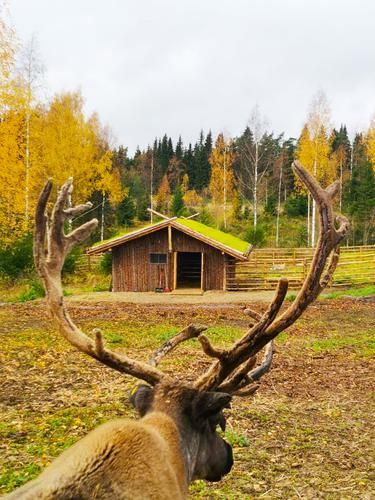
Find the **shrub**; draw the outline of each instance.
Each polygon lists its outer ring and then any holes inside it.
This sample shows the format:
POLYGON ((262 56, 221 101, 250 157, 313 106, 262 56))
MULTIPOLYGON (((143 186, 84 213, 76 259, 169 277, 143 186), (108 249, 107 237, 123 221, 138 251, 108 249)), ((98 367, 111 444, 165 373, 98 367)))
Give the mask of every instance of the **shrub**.
POLYGON ((287 216, 290 217, 307 216, 307 200, 306 196, 292 196, 285 202, 284 209, 287 216))
POLYGON ((255 246, 260 247, 264 245, 266 240, 266 234, 265 227, 262 225, 257 225, 257 227, 250 226, 247 230, 245 234, 245 238, 244 239, 250 243, 255 246))
POLYGON ((31 232, 14 241, 13 244, 0 250, 0 274, 14 279, 19 277, 23 274, 32 270, 33 266, 33 238, 31 232))
POLYGON ((112 270, 112 252, 106 252, 100 261, 99 266, 99 270, 102 274, 107 275, 111 274, 112 270))
POLYGON ((265 205, 264 209, 265 213, 270 215, 273 216, 277 215, 277 200, 276 196, 271 195, 269 196, 268 197, 267 202, 265 205))
POLYGON ((45 291, 40 281, 35 279, 28 283, 26 290, 19 295, 17 299, 18 302, 25 302, 37 299, 45 296, 45 291))
POLYGON ((74 272, 76 267, 76 264, 79 258, 82 254, 82 250, 78 247, 75 247, 67 256, 65 259, 64 266, 63 264, 62 274, 70 274, 74 272))

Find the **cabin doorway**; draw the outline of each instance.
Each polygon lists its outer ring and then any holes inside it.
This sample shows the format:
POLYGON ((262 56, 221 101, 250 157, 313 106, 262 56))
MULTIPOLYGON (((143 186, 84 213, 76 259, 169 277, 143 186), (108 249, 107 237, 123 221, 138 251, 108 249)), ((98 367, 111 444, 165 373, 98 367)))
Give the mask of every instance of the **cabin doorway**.
POLYGON ((202 268, 203 254, 199 252, 176 252, 176 264, 175 273, 176 271, 175 281, 177 289, 190 289, 192 288, 201 289, 203 281, 202 278, 202 268))

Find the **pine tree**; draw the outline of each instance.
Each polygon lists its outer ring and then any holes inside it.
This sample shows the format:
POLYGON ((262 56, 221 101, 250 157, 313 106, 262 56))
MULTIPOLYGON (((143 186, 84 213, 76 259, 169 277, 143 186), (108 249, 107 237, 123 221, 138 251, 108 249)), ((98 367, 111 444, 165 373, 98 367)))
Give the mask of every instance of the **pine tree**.
POLYGON ((363 162, 353 166, 352 176, 347 189, 346 204, 347 211, 351 215, 352 225, 353 245, 364 244, 373 244, 375 241, 375 175, 372 167, 369 161, 365 160, 363 162))
POLYGON ((182 160, 183 158, 183 144, 182 139, 180 134, 176 147, 175 154, 178 160, 182 160))
POLYGON ((184 208, 184 202, 180 184, 175 189, 172 202, 171 211, 173 216, 179 216, 183 214, 184 208))
POLYGON ((193 178, 189 177, 191 181, 191 186, 195 189, 199 191, 208 186, 211 174, 211 166, 209 161, 209 157, 211 148, 212 141, 210 133, 207 137, 205 142, 203 131, 201 131, 199 140, 196 144, 194 150, 194 169, 193 178))
POLYGON ((120 225, 125 226, 131 226, 134 220, 136 213, 136 209, 132 198, 128 195, 122 199, 118 206, 117 213, 118 221, 120 225))

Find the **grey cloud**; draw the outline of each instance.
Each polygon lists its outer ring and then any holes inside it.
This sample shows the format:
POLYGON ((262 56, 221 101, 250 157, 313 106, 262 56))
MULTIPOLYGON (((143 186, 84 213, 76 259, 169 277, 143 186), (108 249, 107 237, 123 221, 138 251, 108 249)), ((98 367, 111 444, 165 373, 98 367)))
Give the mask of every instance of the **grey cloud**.
POLYGON ((16 28, 25 40, 34 32, 38 33, 42 57, 47 68, 47 84, 51 92, 81 88, 88 112, 97 110, 103 122, 111 126, 118 142, 129 146, 132 152, 138 143, 142 147, 165 132, 177 138, 180 133, 187 142, 195 140, 201 128, 212 128, 214 134, 223 129, 237 135, 245 126, 252 108, 257 102, 275 132, 285 131, 286 135, 297 136, 306 117, 311 96, 320 88, 325 90, 331 103, 333 124, 347 123, 351 130, 366 126, 375 109, 374 89, 375 71, 372 51, 375 44, 375 32, 372 25, 375 17, 375 3, 370 0, 247 0, 178 0, 123 0, 74 0, 32 0, 12 0, 12 10, 16 28))

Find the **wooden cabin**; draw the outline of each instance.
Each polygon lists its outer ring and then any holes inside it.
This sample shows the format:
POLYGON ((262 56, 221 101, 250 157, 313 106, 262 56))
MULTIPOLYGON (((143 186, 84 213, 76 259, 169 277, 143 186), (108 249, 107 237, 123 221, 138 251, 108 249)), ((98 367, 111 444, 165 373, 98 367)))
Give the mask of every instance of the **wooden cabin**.
POLYGON ((226 274, 227 264, 248 260, 250 245, 236 237, 212 228, 194 220, 175 217, 161 221, 93 246, 86 251, 88 255, 101 254, 108 251, 112 251, 112 290, 116 292, 121 291, 170 291, 178 289, 226 290, 226 274))

